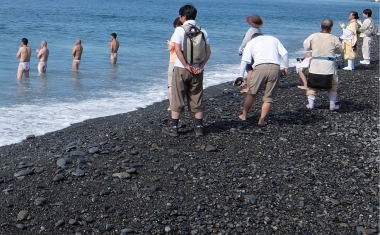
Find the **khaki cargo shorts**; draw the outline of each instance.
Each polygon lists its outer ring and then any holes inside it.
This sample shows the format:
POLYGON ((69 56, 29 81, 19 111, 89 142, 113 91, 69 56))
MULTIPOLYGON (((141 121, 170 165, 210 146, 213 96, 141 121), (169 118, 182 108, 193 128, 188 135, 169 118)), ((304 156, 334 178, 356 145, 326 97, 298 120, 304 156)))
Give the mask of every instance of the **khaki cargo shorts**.
POLYGON ((170 105, 170 109, 176 112, 180 112, 180 113, 185 111, 185 103, 184 101, 186 97, 189 110, 193 113, 201 112, 204 110, 203 99, 203 72, 199 74, 194 74, 190 73, 187 69, 178 67, 174 67, 171 89, 172 89, 172 100, 170 105))
POLYGON ((249 96, 250 95, 256 96, 261 87, 265 87, 264 95, 262 101, 268 103, 272 103, 273 101, 273 97, 275 94, 277 90, 281 71, 279 65, 275 64, 260 64, 255 67, 253 71, 248 92, 249 96))

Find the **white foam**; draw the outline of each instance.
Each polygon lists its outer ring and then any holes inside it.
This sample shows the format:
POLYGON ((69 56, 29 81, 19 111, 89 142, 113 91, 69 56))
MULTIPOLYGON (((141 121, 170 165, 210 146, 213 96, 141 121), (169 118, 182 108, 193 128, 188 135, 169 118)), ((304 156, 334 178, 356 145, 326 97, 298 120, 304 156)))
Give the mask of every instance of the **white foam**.
POLYGON ((28 135, 33 134, 37 136, 65 128, 74 123, 81 122, 88 119, 118 114, 132 111, 139 107, 143 107, 162 100, 166 98, 165 90, 162 89, 162 86, 154 86, 146 90, 146 93, 124 92, 112 92, 109 97, 105 98, 86 100, 75 103, 68 102, 54 103, 49 103, 38 105, 20 105, 9 108, 0 108, 1 115, 0 120, 0 146, 16 143, 22 141, 28 135))
MULTIPOLYGON (((132 111, 139 107, 145 107, 154 103, 167 99, 167 92, 164 80, 161 84, 153 84, 146 88, 144 88, 144 92, 118 91, 109 90, 106 95, 102 94, 101 96, 106 98, 92 98, 87 100, 70 102, 44 101, 38 102, 38 105, 17 105, 10 107, 0 107, 1 116, 0 117, 0 146, 16 143, 21 141, 31 134, 37 136, 62 129, 67 127, 74 123, 81 122, 88 119, 113 115, 132 111)), ((235 80, 239 73, 239 64, 228 65, 214 65, 206 69, 204 76, 204 88, 235 80)))

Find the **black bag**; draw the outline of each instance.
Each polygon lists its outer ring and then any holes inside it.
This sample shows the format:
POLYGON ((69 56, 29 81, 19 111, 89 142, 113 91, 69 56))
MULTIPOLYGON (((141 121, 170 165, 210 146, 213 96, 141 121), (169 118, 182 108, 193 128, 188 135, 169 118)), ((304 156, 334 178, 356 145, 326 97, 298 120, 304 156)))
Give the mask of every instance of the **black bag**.
POLYGON ((332 88, 332 82, 333 76, 332 74, 328 75, 324 75, 318 74, 309 73, 308 77, 307 78, 307 85, 309 88, 322 89, 328 90, 332 88))

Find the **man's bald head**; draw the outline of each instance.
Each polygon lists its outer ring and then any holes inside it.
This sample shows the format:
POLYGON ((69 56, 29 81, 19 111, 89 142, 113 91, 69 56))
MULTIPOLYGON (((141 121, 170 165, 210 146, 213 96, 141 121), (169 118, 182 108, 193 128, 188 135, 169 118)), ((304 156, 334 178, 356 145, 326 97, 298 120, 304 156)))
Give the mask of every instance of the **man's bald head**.
POLYGON ((324 31, 331 31, 333 26, 333 22, 332 20, 327 18, 328 19, 324 19, 321 24, 321 29, 324 31))
POLYGON ((76 42, 77 45, 81 45, 81 40, 79 39, 77 39, 76 42))
POLYGON ((42 46, 47 46, 47 41, 43 40, 41 43, 42 46))

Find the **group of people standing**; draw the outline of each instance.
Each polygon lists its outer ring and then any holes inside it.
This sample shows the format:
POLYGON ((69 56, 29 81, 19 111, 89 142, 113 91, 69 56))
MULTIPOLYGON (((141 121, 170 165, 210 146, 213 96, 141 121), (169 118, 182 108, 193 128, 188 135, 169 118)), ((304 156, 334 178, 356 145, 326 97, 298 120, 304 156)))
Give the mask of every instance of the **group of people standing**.
POLYGON ((346 26, 343 22, 339 22, 340 27, 342 28, 343 32, 342 36, 340 38, 342 42, 343 46, 344 54, 344 59, 346 59, 348 65, 342 69, 349 70, 354 70, 355 68, 354 60, 357 56, 357 45, 358 37, 362 38, 362 48, 363 60, 360 61, 361 64, 370 64, 370 59, 371 45, 372 39, 378 29, 375 23, 372 18, 372 13, 371 9, 365 9, 363 12, 364 21, 362 22, 359 18, 359 14, 355 11, 351 11, 349 15, 349 21, 346 26))
MULTIPOLYGON (((22 38, 21 42, 21 46, 20 46, 16 55, 16 58, 19 59, 19 63, 17 75, 17 79, 21 79, 24 75, 26 79, 29 77, 31 52, 31 48, 28 45, 28 38, 22 38)), ((36 49, 37 57, 39 59, 38 68, 38 74, 41 75, 47 72, 47 64, 49 56, 49 50, 47 47, 47 41, 43 40, 41 43, 41 49, 36 49)), ((75 71, 79 70, 79 68, 83 51, 83 48, 81 39, 76 39, 74 47, 73 45, 71 54, 73 57, 72 65, 72 69, 75 71)), ((111 42, 108 42, 110 53, 110 60, 112 65, 116 64, 118 55, 117 54, 119 47, 119 41, 115 38, 117 38, 117 34, 113 32, 110 36, 111 38, 111 42)))
MULTIPOLYGON (((350 21, 346 27, 342 22, 338 22, 343 29, 351 32, 351 37, 342 38, 332 35, 333 21, 327 18, 322 20, 319 32, 311 34, 302 43, 309 61, 307 79, 304 83, 308 103, 305 108, 313 110, 317 93, 321 91, 327 91, 329 98, 329 109, 333 111, 339 109, 337 100, 338 80, 336 55, 344 52, 344 59, 348 60, 348 65, 344 70, 354 70, 353 60, 357 57, 356 49, 357 36, 360 28, 360 37, 363 37, 363 59, 360 63, 365 64, 370 64, 370 50, 375 24, 371 18, 372 12, 369 8, 362 12, 365 19, 363 23, 359 21, 358 12, 351 12, 349 16, 350 21)), ((234 84, 245 85, 243 78, 247 72, 246 87, 240 91, 247 93, 244 103, 242 114, 238 116, 243 121, 247 119, 247 115, 259 90, 264 87, 263 103, 258 123, 259 127, 267 124, 265 119, 270 110, 280 79, 287 77, 289 63, 288 52, 278 39, 272 36, 262 34, 261 29, 265 21, 259 15, 255 14, 246 18, 247 23, 251 26, 245 35, 242 43, 237 52, 241 56, 240 75, 234 84), (282 59, 283 68, 279 67, 282 59)), ((196 136, 203 136, 203 115, 204 107, 202 99, 203 93, 203 69, 211 53, 207 32, 203 29, 207 45, 207 59, 199 64, 189 64, 183 56, 185 32, 184 28, 178 26, 190 24, 196 24, 195 20, 197 11, 194 6, 188 4, 179 9, 179 18, 175 20, 173 24, 175 31, 171 39, 168 43, 168 48, 171 52, 168 74, 169 110, 171 114, 171 122, 169 126, 162 129, 163 133, 172 136, 179 136, 178 127, 180 113, 184 112, 185 105, 184 101, 186 97, 189 110, 194 113, 195 121, 194 129, 196 136)))

